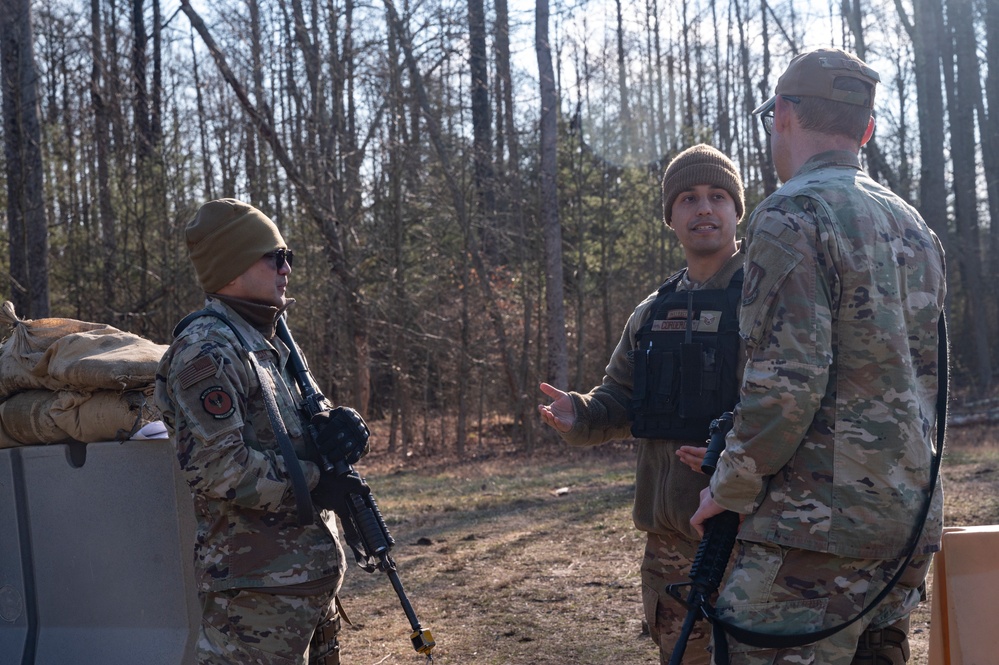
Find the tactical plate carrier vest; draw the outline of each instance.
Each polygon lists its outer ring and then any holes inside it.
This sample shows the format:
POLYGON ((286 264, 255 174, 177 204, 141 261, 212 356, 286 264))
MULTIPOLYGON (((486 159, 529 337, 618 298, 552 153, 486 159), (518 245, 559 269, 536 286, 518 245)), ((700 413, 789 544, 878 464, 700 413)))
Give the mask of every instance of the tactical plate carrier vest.
POLYGON ((674 275, 661 286, 647 321, 637 332, 634 365, 633 395, 629 408, 633 435, 642 438, 687 440, 701 442, 708 438, 710 422, 726 411, 733 410, 738 395, 737 366, 740 343, 737 306, 741 298, 743 271, 740 267, 725 289, 691 290, 677 292, 676 287, 684 272, 674 275))

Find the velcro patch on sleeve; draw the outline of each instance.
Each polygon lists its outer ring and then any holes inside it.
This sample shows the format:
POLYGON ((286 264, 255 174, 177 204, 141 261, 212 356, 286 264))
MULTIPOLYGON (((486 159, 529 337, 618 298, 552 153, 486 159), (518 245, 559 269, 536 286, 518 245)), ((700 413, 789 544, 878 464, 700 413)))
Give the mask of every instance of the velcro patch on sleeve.
POLYGON ((771 322, 782 285, 803 258, 801 252, 767 232, 759 232, 756 237, 747 254, 740 315, 740 333, 744 339, 755 345, 761 344, 771 326, 771 322))
POLYGON ((177 377, 183 390, 203 379, 214 376, 218 370, 219 366, 215 359, 210 355, 202 355, 192 361, 179 371, 177 377))
POLYGON ((220 420, 230 418, 235 412, 235 406, 232 397, 220 386, 212 386, 201 393, 200 398, 204 410, 216 420, 220 420))

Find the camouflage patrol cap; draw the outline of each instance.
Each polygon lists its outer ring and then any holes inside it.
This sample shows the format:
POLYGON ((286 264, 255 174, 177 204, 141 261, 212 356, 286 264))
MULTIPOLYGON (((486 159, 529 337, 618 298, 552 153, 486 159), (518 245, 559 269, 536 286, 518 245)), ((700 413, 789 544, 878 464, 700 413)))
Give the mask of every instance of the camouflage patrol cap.
POLYGON ((879 74, 856 56, 839 49, 822 48, 800 54, 791 60, 787 68, 778 80, 773 96, 752 112, 753 115, 764 113, 772 109, 775 104, 777 95, 788 95, 814 97, 847 103, 873 109, 876 85, 880 82, 879 74), (870 88, 869 92, 861 92, 837 88, 836 82, 843 78, 856 79, 868 84, 870 88))
POLYGON ((266 253, 287 246, 277 226, 262 212, 253 206, 231 198, 224 198, 205 203, 185 229, 186 244, 200 284, 206 293, 215 293, 247 270, 266 253))

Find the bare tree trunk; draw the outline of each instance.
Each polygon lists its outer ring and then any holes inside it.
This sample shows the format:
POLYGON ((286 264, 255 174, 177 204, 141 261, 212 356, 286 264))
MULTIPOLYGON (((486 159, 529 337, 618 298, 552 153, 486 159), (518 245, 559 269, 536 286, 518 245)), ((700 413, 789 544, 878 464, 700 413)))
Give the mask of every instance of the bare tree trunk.
MULTIPOLYGON (((253 127, 248 123, 246 135, 245 158, 246 179, 250 203, 262 209, 268 209, 267 193, 268 191, 267 182, 261 171, 258 147, 253 127)), ((260 9, 257 0, 247 0, 250 26, 249 44, 250 50, 250 64, 253 82, 253 98, 258 101, 264 98, 263 81, 263 72, 260 15, 260 9)))
MULTIPOLYGON (((118 172, 122 172, 128 161, 125 153, 128 149, 125 139, 125 111, 123 107, 125 97, 124 88, 129 76, 121 72, 118 56, 118 45, 119 29, 108 29, 105 33, 107 41, 106 54, 107 73, 106 84, 108 92, 108 103, 111 123, 112 145, 116 154, 111 164, 118 164, 118 172)), ((111 0, 108 4, 110 11, 107 23, 109 27, 118 25, 120 19, 118 11, 119 0, 111 0)))
MULTIPOLYGON (((622 8, 622 0, 615 0, 616 14, 616 34, 618 85, 620 101, 620 119, 622 156, 630 157, 636 148, 636 135, 631 110, 629 87, 627 77, 627 56, 624 40, 624 28, 622 8)), ((548 32, 547 18, 548 10, 546 0, 545 5, 546 23, 543 27, 544 33, 544 47, 540 46, 540 40, 536 39, 536 47, 539 51, 539 68, 541 59, 540 48, 547 48, 551 60, 548 32)), ((544 88, 545 84, 542 80, 542 98, 544 98, 544 88)), ((540 24, 535 27, 538 32, 543 28, 540 24)), ((542 120, 542 135, 544 135, 544 125, 542 120)))
POLYGON ((970 0, 947 0, 948 43, 945 72, 950 73, 950 52, 953 47, 954 85, 948 85, 948 109, 951 120, 951 151, 954 167, 955 221, 958 235, 958 265, 969 300, 967 322, 974 343, 979 389, 986 390, 990 388, 992 375, 986 299, 982 273, 976 180, 976 169, 974 111, 977 100, 981 97, 980 77, 971 4, 970 0))
POLYGON ((10 298, 21 317, 39 318, 49 316, 48 234, 44 204, 43 170, 37 89, 38 74, 35 63, 29 0, 4 0, 0 5, 0 71, 2 83, 7 192, 7 211, 9 230, 10 298))
POLYGON ((144 19, 144 0, 132 0, 132 16, 133 38, 131 66, 131 77, 134 88, 133 109, 137 143, 137 155, 140 161, 146 158, 151 154, 153 145, 152 128, 150 118, 146 73, 147 61, 146 46, 148 37, 145 30, 144 19))
MULTIPOLYGON (((943 36, 942 7, 939 0, 913 0, 914 15, 910 34, 913 40, 914 62, 920 149, 919 208, 922 216, 935 231, 949 251, 951 243, 947 209, 947 198, 945 181, 944 126, 940 119, 944 117, 944 109, 941 79, 941 40, 943 36)), ((899 7, 899 15, 905 17, 904 13, 899 7)), ((909 25, 908 20, 903 20, 904 25, 909 25)))
MULTIPOLYGON (((739 30, 740 58, 745 95, 744 108, 748 116, 756 106, 756 101, 753 94, 754 88, 750 74, 749 63, 749 50, 746 38, 742 8, 739 0, 735 0, 736 20, 739 30)), ((769 141, 761 141, 760 136, 761 129, 757 126, 750 126, 749 131, 755 151, 764 187, 764 195, 767 196, 775 191, 777 187, 775 170, 771 158, 769 141)), ((770 97, 769 78, 769 58, 764 59, 764 71, 760 81, 761 101, 765 100, 770 97)))
POLYGON ((104 92, 103 79, 105 73, 104 56, 101 33, 102 27, 100 12, 100 0, 91 0, 91 45, 92 57, 91 82, 91 96, 94 112, 94 135, 97 175, 97 215, 101 232, 101 244, 103 268, 101 278, 102 291, 104 307, 103 316, 105 320, 112 320, 112 305, 115 301, 118 268, 117 263, 117 246, 114 215, 111 198, 109 161, 110 155, 109 114, 104 92))
MULTIPOLYGON (((460 302, 460 313, 459 376, 457 388, 458 413, 457 415, 455 451, 459 458, 463 458, 466 452, 467 434, 467 423, 469 412, 469 397, 471 382, 470 371, 471 367, 470 358, 470 305, 469 301, 470 281, 468 259, 464 253, 460 259, 459 269, 461 285, 460 302)), ((464 229, 465 234, 469 233, 470 229, 464 229)), ((466 246, 471 242, 466 239, 466 246)))
MULTIPOLYGON (((721 38, 720 34, 715 40, 713 54, 713 76, 715 84, 717 115, 716 124, 718 128, 717 140, 719 148, 728 155, 731 144, 731 134, 730 121, 726 99, 726 90, 723 83, 724 79, 720 58, 721 38)), ((716 12, 716 0, 710 0, 712 23, 715 27, 719 25, 716 12)))
POLYGON ((670 150, 666 118, 666 109, 664 96, 665 84, 663 78, 664 67, 662 58, 661 35, 658 4, 657 0, 649 0, 649 11, 652 22, 651 30, 653 35, 652 56, 654 67, 653 83, 655 90, 655 105, 654 109, 655 125, 658 129, 656 137, 657 145, 656 158, 663 161, 670 150))
POLYGON ((671 53, 667 57, 668 69, 668 108, 666 122, 668 142, 665 153, 672 156, 680 151, 677 127, 677 111, 678 101, 676 85, 677 75, 676 57, 671 53))
POLYGON ((192 27, 190 35, 191 44, 192 70, 195 89, 196 105, 198 121, 198 129, 202 161, 203 196, 206 201, 215 199, 214 186, 214 172, 208 141, 207 116, 198 63, 197 53, 194 44, 194 32, 192 27))
MULTIPOLYGON (((477 217, 481 222, 482 251, 492 264, 501 259, 500 235, 496 226, 495 209, 494 171, 491 158, 492 150, 488 63, 486 52, 486 30, 483 0, 468 0, 470 93, 473 134, 473 163, 476 202, 470 222, 474 224, 477 217)), ((468 298, 469 277, 467 260, 463 255, 460 269, 462 285, 458 401, 458 414, 456 452, 461 458, 465 454, 467 438, 468 398, 470 391, 470 305, 468 298)), ((464 229, 466 235, 472 229, 464 229)), ((465 239, 466 247, 471 240, 465 239)))
MULTIPOLYGON (((335 123, 335 136, 328 136, 328 112, 324 103, 318 103, 321 110, 321 145, 329 147, 325 153, 324 169, 328 172, 323 181, 330 182, 330 191, 342 195, 333 198, 331 204, 337 212, 342 225, 347 229, 355 229, 359 222, 363 205, 362 196, 361 169, 364 153, 359 141, 356 105, 354 61, 354 0, 344 0, 344 21, 342 51, 339 58, 335 58, 336 77, 343 83, 335 98, 344 106, 342 123, 335 123), (339 154, 342 161, 342 174, 336 171, 333 151, 335 143, 339 143, 339 154), (342 182, 343 190, 338 190, 334 185, 342 182)), ((371 397, 370 354, 367 324, 352 317, 348 320, 356 353, 351 359, 354 363, 353 382, 353 393, 357 402, 367 410, 371 397)))
MULTIPOLYGON (((864 147, 868 160, 868 167, 869 175, 874 179, 885 183, 887 187, 898 193, 899 189, 898 176, 890 167, 884 157, 879 146, 878 136, 874 135, 864 147)), ((863 19, 865 15, 862 9, 860 0, 852 0, 852 4, 844 1, 842 8, 849 27, 853 36, 855 45, 854 51, 861 60, 867 60, 866 45, 864 37, 863 19)))
POLYGON ((160 0, 152 0, 153 14, 153 75, 151 97, 150 122, 150 133, 154 149, 159 152, 162 146, 163 134, 162 118, 163 112, 162 103, 162 92, 163 88, 162 79, 162 18, 160 6, 160 0))
MULTIPOLYGON (((486 53, 486 30, 483 0, 468 0, 468 10, 470 53, 469 59, 471 80, 470 84, 471 107, 473 131, 473 154, 475 183, 478 196, 479 210, 488 217, 495 211, 495 200, 491 154, 491 131, 488 64, 486 53)), ((496 239, 485 238, 484 246, 488 257, 497 258, 496 239)))
MULTIPOLYGON (((508 86, 511 81, 509 23, 509 12, 507 0, 495 0, 494 5, 495 15, 493 37, 496 72, 494 78, 495 112, 495 125, 496 133, 494 151, 494 159, 496 173, 501 180, 506 173, 504 161, 506 156, 506 115, 509 109, 507 102, 508 86)), ((503 205, 498 199, 497 208, 501 213, 503 205)), ((512 100, 512 89, 509 93, 512 100)))
MULTIPOLYGON (((901 65, 896 69, 895 80, 899 117, 897 137, 899 148, 899 163, 897 171, 897 189, 894 191, 911 204, 914 204, 914 193, 912 167, 909 156, 909 135, 910 131, 909 112, 911 88, 906 81, 910 80, 910 71, 906 71, 912 63, 911 53, 908 57, 904 57, 905 65, 901 65)), ((902 61, 902 56, 898 59, 902 61)))
MULTIPOLYGON (((388 102, 391 108, 387 116, 388 150, 388 174, 389 246, 391 265, 390 280, 395 303, 389 314, 394 324, 401 330, 412 320, 410 299, 407 288, 408 266, 405 256, 405 240, 404 189, 406 165, 406 152, 410 147, 405 145, 406 125, 406 97, 404 92, 398 45, 393 30, 387 34, 389 78, 388 102)), ((399 341, 390 345, 390 351, 393 404, 389 452, 406 455, 413 441, 409 375, 418 361, 410 333, 394 336, 399 341), (396 438, 401 438, 401 445, 396 443, 396 438)))
POLYGON ((531 280, 527 279, 532 263, 533 248, 526 222, 525 205, 520 161, 519 140, 515 123, 515 113, 510 58, 509 26, 506 0, 495 0, 496 15, 495 30, 497 87, 501 91, 496 100, 497 117, 503 117, 503 124, 497 123, 497 151, 496 160, 504 172, 508 195, 496 204, 512 217, 512 228, 516 230, 519 240, 515 246, 516 261, 523 278, 519 280, 523 322, 520 355, 517 371, 518 392, 516 404, 516 418, 523 430, 526 450, 534 450, 536 419, 533 400, 527 390, 530 370, 530 355, 534 302, 534 290, 531 280), (502 168, 504 143, 507 147, 506 167, 502 168))
MULTIPOLYGON (((126 312, 136 311, 134 303, 147 301, 149 297, 149 254, 147 250, 149 211, 157 206, 153 203, 155 191, 154 144, 150 115, 147 76, 147 36, 144 19, 144 0, 131 0, 132 45, 130 63, 132 91, 132 109, 135 131, 135 186, 129 194, 134 220, 134 236, 137 247, 132 263, 136 268, 133 274, 137 279, 129 279, 126 295, 132 302, 124 308, 126 312)), ((125 321, 114 321, 122 326, 125 321)), ((121 317, 127 317, 127 313, 122 313, 121 317)))
MULTIPOLYGON (((983 139, 983 152, 990 213, 989 248, 988 282, 994 284, 999 280, 999 73, 997 69, 999 61, 999 5, 995 2, 986 2, 984 11, 986 42, 986 62, 989 63, 988 75, 985 81, 985 97, 988 103, 988 114, 984 113, 979 100, 979 112, 981 132, 983 139)), ((999 318, 997 318, 995 327, 999 330, 999 318)))
POLYGON ((682 0, 682 35, 683 51, 681 55, 683 60, 683 71, 685 90, 685 99, 683 115, 682 140, 686 146, 692 140, 694 123, 693 74, 691 63, 691 57, 690 34, 691 28, 688 18, 688 0, 682 0))
POLYGON ((536 22, 535 45, 539 69, 541 107, 540 130, 540 214, 544 238, 546 287, 546 310, 548 329, 548 379, 558 386, 566 386, 568 381, 562 254, 561 228, 559 222, 557 192, 557 126, 558 108, 549 38, 549 0, 536 0, 536 22))

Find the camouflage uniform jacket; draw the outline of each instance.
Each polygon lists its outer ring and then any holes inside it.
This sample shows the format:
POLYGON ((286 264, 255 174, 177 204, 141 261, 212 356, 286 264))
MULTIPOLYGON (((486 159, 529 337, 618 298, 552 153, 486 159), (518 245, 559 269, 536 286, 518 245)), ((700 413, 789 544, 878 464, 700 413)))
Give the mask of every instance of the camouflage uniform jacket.
MULTIPOLYGON (((317 514, 313 524, 299 526, 293 488, 266 411, 259 382, 245 351, 230 327, 213 316, 197 317, 180 333, 163 357, 156 376, 156 399, 173 439, 182 471, 192 491, 197 521, 195 555, 201 592, 244 587, 277 587, 313 581, 342 574, 342 556, 332 516, 327 524, 317 514)), ((284 373, 289 351, 277 337, 269 341, 228 306, 210 297, 206 306, 223 314, 239 331, 259 361, 264 379, 271 383, 290 438, 301 462, 309 488, 314 488, 319 478, 319 466, 306 450, 304 425, 297 411, 297 389, 284 373)))
MULTIPOLYGON (((693 471, 677 458, 676 451, 683 445, 705 445, 704 441, 686 441, 655 439, 639 439, 637 455, 636 484, 633 520, 638 530, 663 535, 681 534, 693 540, 700 539, 688 522, 699 504, 699 493, 707 484, 707 476, 693 471)), ((571 445, 594 445, 615 439, 631 438, 628 405, 632 397, 636 335, 649 317, 651 308, 659 293, 654 290, 633 312, 609 361, 601 384, 586 394, 571 392, 576 419, 572 430, 562 434, 562 438, 571 445)), ((711 278, 698 287, 704 289, 724 289, 743 263, 744 255, 740 250, 711 278)), ((740 368, 745 351, 740 347, 740 368)), ((682 279, 677 288, 682 291, 685 287, 682 279)))
MULTIPOLYGON (((739 538, 850 557, 886 559, 902 556, 924 500, 935 441, 938 364, 938 322, 946 293, 944 256, 940 241, 912 207, 862 172, 856 154, 836 151, 813 156, 786 184, 757 207, 749 223, 740 333, 747 342, 749 356, 734 424, 710 487, 717 504, 746 515, 739 538)), ((938 489, 916 553, 938 550, 942 523, 942 493, 938 489)))

